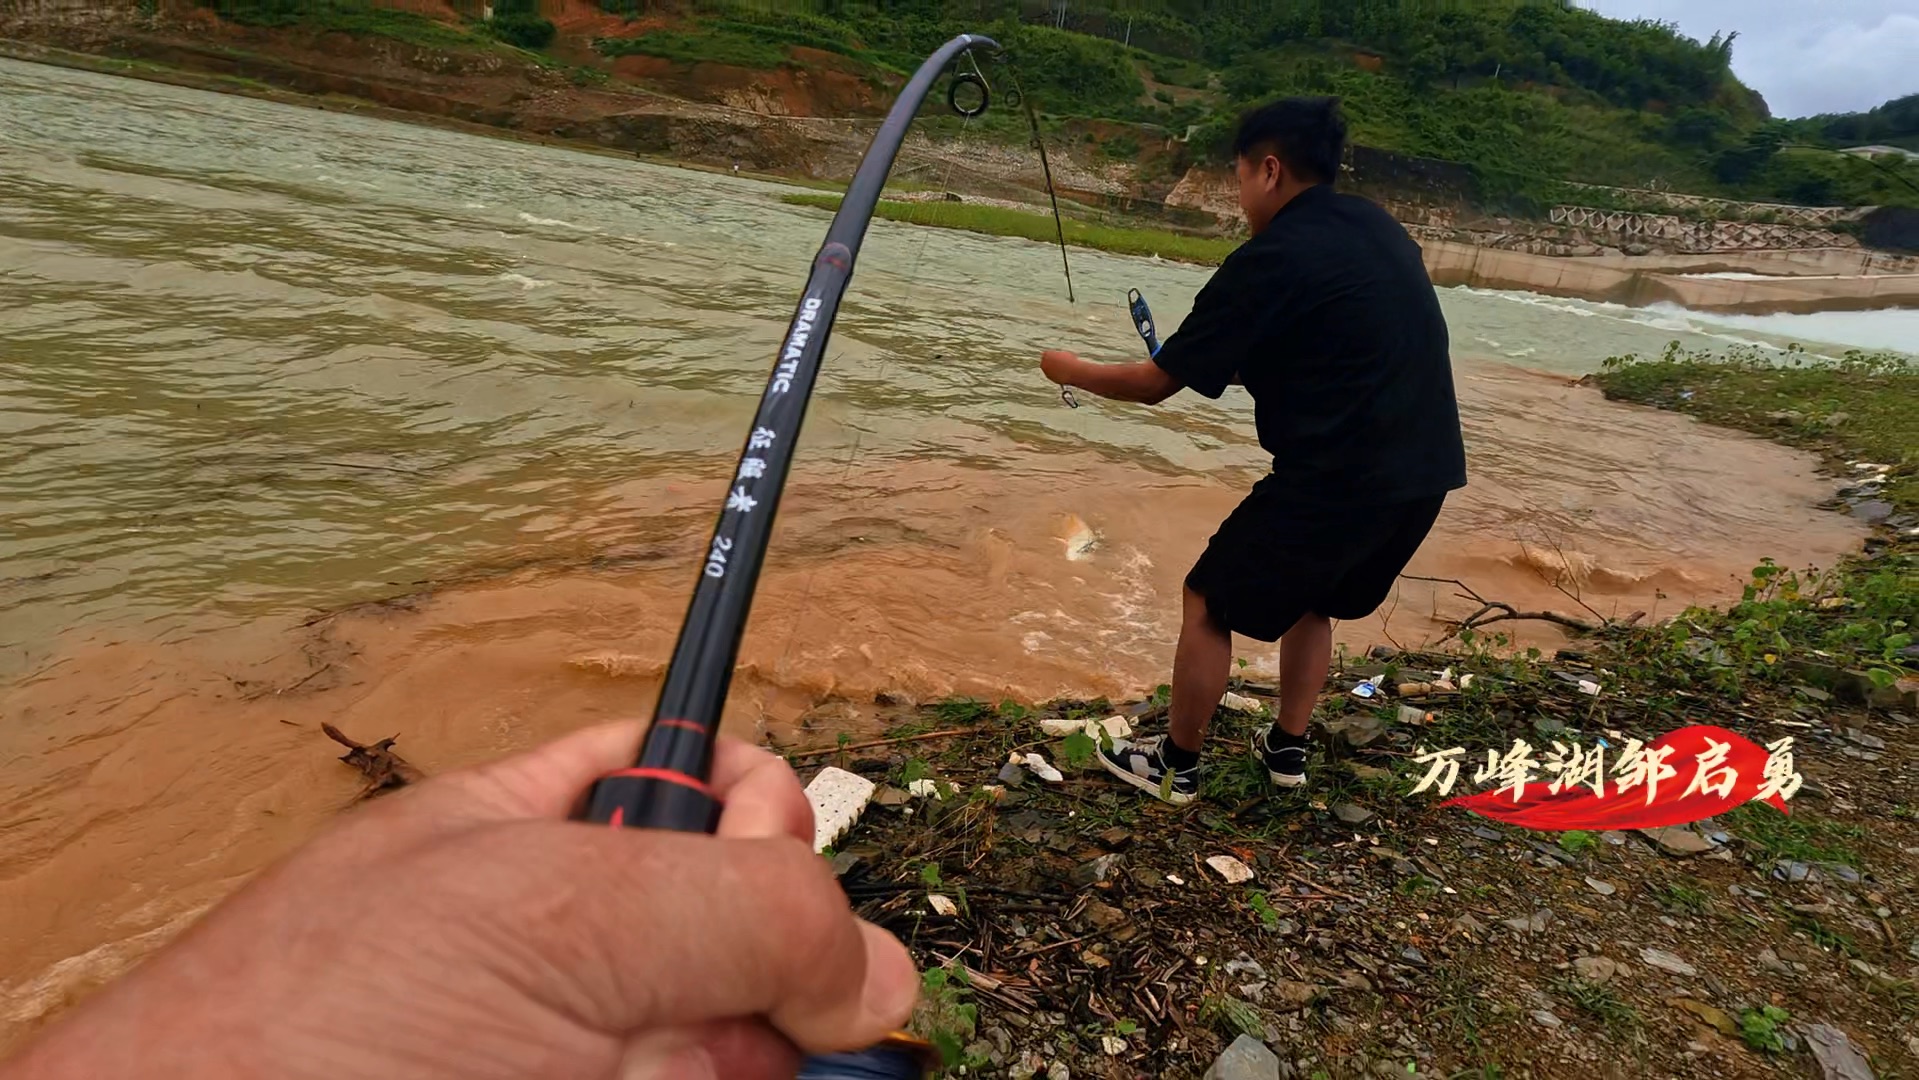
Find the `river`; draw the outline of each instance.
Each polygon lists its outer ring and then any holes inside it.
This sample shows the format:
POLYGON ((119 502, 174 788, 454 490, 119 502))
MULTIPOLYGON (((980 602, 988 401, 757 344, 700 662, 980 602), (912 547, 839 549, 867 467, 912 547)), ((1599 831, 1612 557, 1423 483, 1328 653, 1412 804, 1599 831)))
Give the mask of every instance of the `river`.
MULTIPOLYGON (((315 730, 325 718, 366 739, 402 732, 401 750, 432 772, 494 755, 598 718, 646 712, 694 576, 697 555, 827 216, 778 202, 779 185, 0 60, 0 871, 0 1045, 115 972, 352 799, 355 781, 315 730)), ((1044 346, 1123 358, 1138 353, 1123 295, 1140 287, 1171 326, 1208 275, 1202 268, 1074 250, 1078 304, 1067 303, 1056 250, 1020 241, 876 222, 834 334, 746 642, 728 722, 739 734, 813 746, 863 722, 875 696, 1121 694, 1164 679, 1182 572, 1262 465, 1245 396, 1066 409, 1035 369, 1044 346)), ((1861 529, 1813 506, 1832 490, 1803 455, 1668 414, 1607 403, 1569 380, 1613 354, 1819 332, 1829 352, 1868 334, 1445 289, 1472 474, 1412 569, 1524 605, 1654 613, 1727 598, 1759 557, 1825 565, 1858 543, 1861 529)), ((1346 645, 1430 640, 1460 604, 1450 586, 1410 581, 1379 616, 1340 628, 1346 645)))

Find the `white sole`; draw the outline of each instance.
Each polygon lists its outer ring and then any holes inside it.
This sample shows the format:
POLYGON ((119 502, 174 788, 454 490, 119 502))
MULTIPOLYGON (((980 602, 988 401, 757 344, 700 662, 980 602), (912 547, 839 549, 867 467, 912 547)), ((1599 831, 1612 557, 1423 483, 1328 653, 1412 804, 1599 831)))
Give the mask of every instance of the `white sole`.
POLYGON ((1151 795, 1155 798, 1172 805, 1186 805, 1196 800, 1197 796, 1170 791, 1162 798, 1160 784, 1121 768, 1101 754, 1098 758, 1103 767, 1113 776, 1151 795))
MULTIPOLYGON (((1283 774, 1269 769, 1268 774, 1271 784, 1279 787, 1294 788, 1303 786, 1307 783, 1305 774, 1283 774)), ((1263 762, 1264 756, 1260 745, 1267 729, 1263 728, 1249 739, 1249 750, 1263 762)))

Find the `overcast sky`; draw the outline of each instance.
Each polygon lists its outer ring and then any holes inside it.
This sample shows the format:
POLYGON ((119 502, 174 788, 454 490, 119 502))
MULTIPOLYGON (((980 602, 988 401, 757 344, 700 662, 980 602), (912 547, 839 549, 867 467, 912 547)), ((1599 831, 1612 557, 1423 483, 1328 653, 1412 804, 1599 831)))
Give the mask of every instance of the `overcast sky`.
POLYGON ((1860 111, 1919 90, 1919 0, 1580 0, 1585 6, 1614 18, 1649 18, 1676 24, 1684 34, 1705 42, 1716 31, 1738 30, 1733 52, 1733 69, 1745 83, 1761 92, 1776 117, 1797 117, 1828 112, 1860 111))

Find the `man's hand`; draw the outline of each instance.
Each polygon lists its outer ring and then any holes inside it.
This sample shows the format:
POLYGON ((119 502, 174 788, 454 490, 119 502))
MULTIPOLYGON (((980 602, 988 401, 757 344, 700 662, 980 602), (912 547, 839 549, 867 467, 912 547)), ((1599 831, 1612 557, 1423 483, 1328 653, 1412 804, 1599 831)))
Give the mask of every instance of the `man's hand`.
POLYGON ((393 1076, 455 1080, 498 1077, 749 1078, 794 1076, 800 1050, 822 1052, 870 1045, 905 1021, 916 999, 918 978, 907 952, 893 936, 856 918, 812 844, 812 812, 790 767, 770 753, 727 739, 717 749, 712 784, 726 804, 717 837, 607 828, 563 820, 594 778, 630 763, 643 727, 629 723, 585 730, 520 757, 434 779, 370 804, 251 882, 162 952, 67 1017, 0 1071, 5 1080, 118 1076, 327 1078, 393 1076))
POLYGON ((1073 384, 1072 376, 1085 362, 1072 352, 1064 350, 1047 350, 1041 354, 1041 370, 1043 375, 1051 381, 1062 386, 1073 384))

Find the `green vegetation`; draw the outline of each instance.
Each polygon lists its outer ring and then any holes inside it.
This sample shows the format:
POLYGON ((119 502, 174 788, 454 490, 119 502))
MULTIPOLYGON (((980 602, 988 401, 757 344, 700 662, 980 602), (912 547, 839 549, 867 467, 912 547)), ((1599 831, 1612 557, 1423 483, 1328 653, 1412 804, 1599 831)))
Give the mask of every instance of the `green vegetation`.
POLYGON ((503 41, 524 48, 538 50, 550 44, 556 32, 554 24, 540 15, 536 0, 495 0, 490 17, 486 24, 489 33, 503 41))
POLYGON ((948 968, 932 967, 922 974, 922 992, 909 1026, 910 1030, 934 1045, 940 1053, 946 1068, 953 1069, 970 1064, 963 1049, 974 1037, 977 1024, 977 1007, 969 999, 971 994, 969 978, 964 965, 948 968))
POLYGON ((1799 123, 1813 129, 1818 139, 1842 147, 1866 145, 1888 145, 1919 150, 1919 94, 1912 94, 1887 102, 1864 113, 1824 114, 1799 123))
POLYGON ((227 20, 244 25, 280 28, 300 28, 386 37, 425 47, 455 48, 475 45, 476 39, 461 29, 415 13, 378 6, 369 0, 198 0, 227 20))
MULTIPOLYGON (((966 203, 914 203, 883 201, 878 204, 875 217, 914 224, 1020 238, 1050 243, 1057 241, 1054 219, 1048 214, 966 203)), ((1162 230, 1092 223, 1068 218, 1063 223, 1068 244, 1130 255, 1158 256, 1169 260, 1216 265, 1239 244, 1236 240, 1187 236, 1162 230)), ((790 194, 781 198, 785 203, 837 211, 841 200, 837 195, 790 194)))
POLYGON ((1785 1045, 1780 1029, 1790 1020, 1790 1014, 1785 1010, 1772 1005, 1765 1005, 1758 1008, 1747 1007, 1739 1017, 1740 1034, 1747 1045, 1754 1050, 1766 1053, 1784 1053, 1785 1045))
POLYGON ((1659 904, 1677 912, 1695 914, 1703 913, 1709 906, 1710 896, 1694 882, 1688 880, 1669 882, 1656 891, 1655 896, 1659 904))
POLYGON ((1630 1032, 1642 1027, 1642 1021, 1635 1009, 1615 993, 1610 987, 1574 977, 1561 980, 1553 987, 1570 1003, 1603 1022, 1608 1028, 1618 1032, 1630 1032))
POLYGON ((1598 849, 1599 841, 1592 833, 1579 830, 1573 830, 1562 833, 1558 842, 1561 849, 1572 855, 1579 856, 1590 854, 1598 849))
POLYGON ((1861 865, 1860 857, 1849 844, 1865 838, 1865 831, 1861 826, 1845 824, 1821 817, 1797 805, 1790 815, 1780 813, 1768 806, 1749 802, 1722 815, 1726 827, 1761 851, 1770 859, 1787 859, 1813 863, 1837 863, 1856 867, 1861 865))

